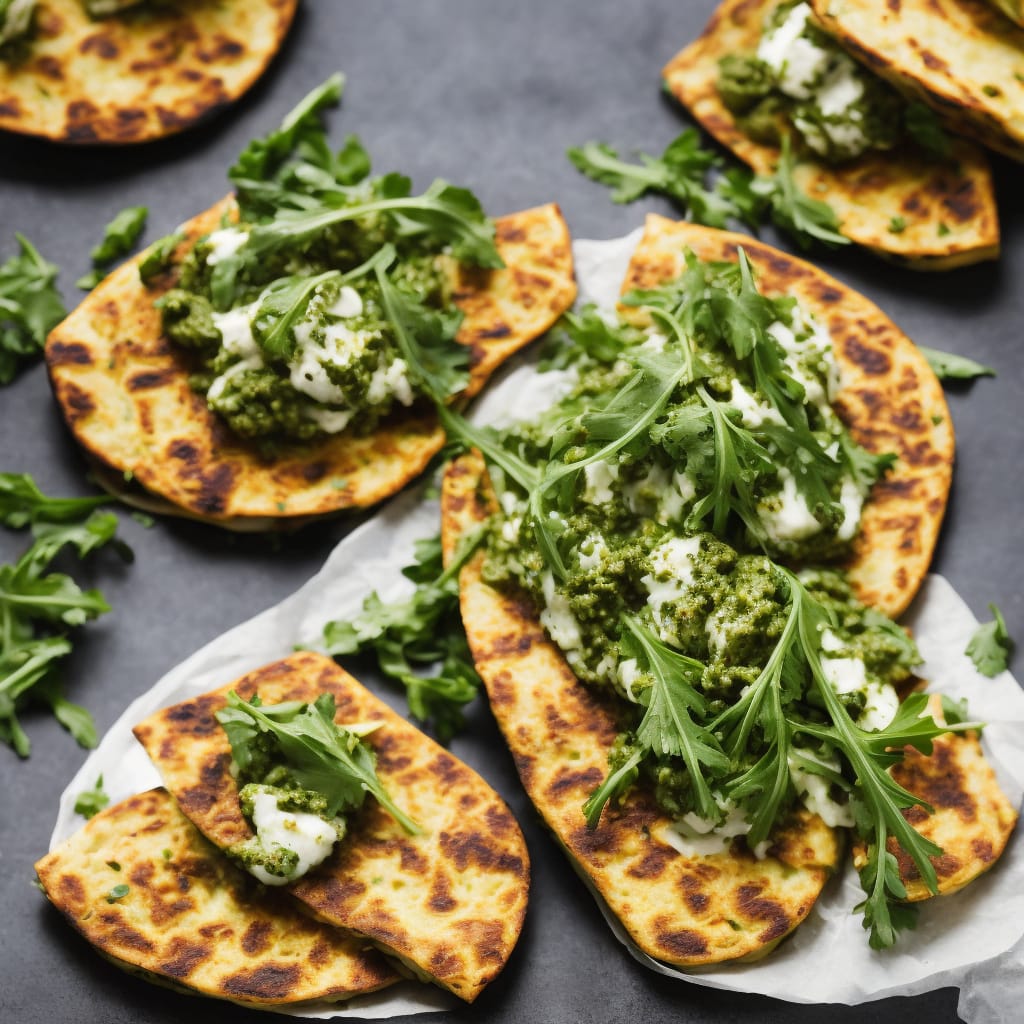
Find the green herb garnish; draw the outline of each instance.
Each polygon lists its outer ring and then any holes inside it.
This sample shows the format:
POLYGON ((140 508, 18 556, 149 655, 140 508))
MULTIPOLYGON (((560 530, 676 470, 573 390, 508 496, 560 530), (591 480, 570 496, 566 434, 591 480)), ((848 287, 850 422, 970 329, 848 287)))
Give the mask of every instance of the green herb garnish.
POLYGON ((1013 648, 1013 642, 1008 633, 1003 615, 997 605, 991 602, 988 606, 994 617, 992 621, 979 625, 970 639, 965 652, 970 657, 978 671, 988 677, 993 677, 1007 669, 1009 655, 1013 648))
POLYGON ((76 282, 76 286, 84 290, 91 290, 106 276, 110 264, 129 253, 135 245, 144 228, 149 209, 144 206, 132 206, 122 210, 105 226, 103 238, 92 250, 90 255, 94 268, 76 282))
POLYGON ((103 777, 101 773, 97 779, 93 789, 80 792, 77 796, 74 806, 74 811, 87 819, 90 819, 110 804, 110 799, 103 787, 103 777))
POLYGON ((109 905, 119 901, 128 895, 130 891, 130 886, 126 884, 122 883, 113 887, 107 895, 106 900, 109 905))
POLYGON ((920 352, 924 355, 933 371, 940 380, 952 379, 969 380, 984 376, 996 376, 996 371, 975 361, 963 356, 934 349, 923 346, 918 346, 920 352))

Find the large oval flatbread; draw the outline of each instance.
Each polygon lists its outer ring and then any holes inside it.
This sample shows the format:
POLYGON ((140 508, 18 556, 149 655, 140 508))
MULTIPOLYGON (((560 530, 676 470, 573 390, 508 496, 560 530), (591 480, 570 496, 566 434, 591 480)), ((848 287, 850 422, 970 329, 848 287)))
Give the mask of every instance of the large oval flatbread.
POLYGON ((35 32, 16 48, 13 58, 0 61, 0 128, 70 143, 139 143, 176 133, 237 99, 257 80, 278 51, 294 17, 299 0, 179 0, 158 9, 133 11, 96 20, 90 19, 81 0, 40 0, 35 15, 35 32))
MULTIPOLYGON (((347 431, 314 443, 289 447, 274 459, 262 458, 254 446, 235 436, 190 387, 187 356, 164 336, 154 301, 173 284, 172 276, 147 290, 138 277, 139 256, 115 270, 48 336, 46 357, 54 392, 75 438, 101 466, 169 502, 178 513, 233 526, 295 520, 377 503, 393 494, 422 471, 445 442, 436 414, 420 405, 390 416, 372 433, 363 437, 347 431)), ((470 348, 472 377, 466 395, 476 394, 499 364, 551 326, 575 298, 571 244, 564 220, 554 204, 498 218, 496 242, 506 266, 493 272, 449 264, 455 300, 466 315, 456 340, 470 348)), ((207 233, 234 214, 234 202, 226 200, 186 224, 190 240, 207 233)))
POLYGON ((349 833, 326 862, 286 888, 317 918, 372 942, 423 976, 470 1002, 503 969, 519 935, 527 904, 530 862, 520 829, 505 803, 478 775, 381 702, 325 656, 305 651, 258 669, 222 689, 158 712, 134 729, 184 813, 217 847, 228 848, 253 834, 241 811, 236 784, 229 771, 231 753, 227 737, 213 716, 233 688, 246 700, 258 693, 265 704, 294 700, 312 702, 323 691, 335 695, 338 722, 383 722, 366 740, 376 753, 378 775, 396 804, 425 830, 424 835, 410 835, 371 798, 349 822, 349 833))
POLYGON ((95 815, 80 831, 36 863, 37 874, 48 898, 99 952, 123 968, 187 991, 261 1007, 325 1000, 337 1001, 378 990, 398 980, 398 975, 380 954, 329 926, 314 921, 278 893, 267 892, 208 843, 178 809, 166 791, 158 789, 134 796, 95 815), (119 884, 129 887, 121 898, 111 893, 119 884))
POLYGON ((684 250, 689 247, 703 260, 735 260, 741 246, 756 269, 758 288, 769 296, 793 296, 829 329, 841 375, 841 388, 836 405, 853 438, 871 453, 895 452, 899 458, 891 471, 875 485, 866 504, 852 558, 845 567, 859 599, 895 618, 907 607, 926 575, 938 537, 951 485, 954 454, 954 432, 941 384, 916 346, 880 309, 863 296, 812 265, 748 237, 651 215, 630 263, 623 291, 650 287, 679 276, 685 267, 684 250))
MULTIPOLYGON (((896 858, 901 878, 907 890, 907 901, 915 902, 956 892, 992 867, 1002 853, 1017 822, 1017 812, 999 786, 994 770, 985 758, 976 731, 947 734, 934 739, 930 756, 907 746, 903 760, 889 768, 889 774, 901 786, 932 808, 931 814, 920 804, 903 810, 903 815, 916 831, 942 848, 942 855, 930 858, 938 879, 938 894, 933 894, 923 880, 915 863, 891 836, 888 841, 888 851, 896 858)), ((854 864, 859 870, 867 861, 867 848, 859 838, 854 845, 854 864)), ((941 702, 933 696, 928 709, 937 721, 943 722, 941 702)))
POLYGON ((1010 24, 1005 16, 984 0, 895 0, 884 6, 868 0, 812 0, 812 6, 824 26, 852 55, 907 94, 928 103, 956 131, 973 138, 1019 161, 1024 161, 1024 29, 1010 24))
MULTIPOLYGON (((606 808, 596 829, 588 829, 581 807, 606 774, 609 751, 621 727, 613 707, 577 680, 556 646, 546 636, 529 597, 500 593, 482 581, 480 574, 484 553, 480 551, 460 574, 460 604, 469 644, 498 724, 510 748, 526 792, 583 877, 598 894, 644 953, 668 964, 690 967, 765 955, 806 917, 838 860, 841 849, 834 832, 816 816, 800 810, 770 836, 767 856, 761 860, 737 845, 728 853, 697 857, 680 854, 662 837, 672 821, 641 787, 634 788, 617 807, 606 808)), ((442 497, 442 535, 446 557, 450 560, 460 538, 496 509, 482 459, 473 454, 456 460, 445 474, 442 497)))
MULTIPOLYGON (((866 155, 837 167, 811 160, 799 161, 795 173, 797 184, 808 196, 828 202, 839 217, 843 235, 891 259, 919 269, 947 269, 999 256, 999 227, 991 172, 984 152, 966 141, 956 140, 949 164, 907 149, 866 155), (894 217, 901 217, 905 225, 899 233, 889 230, 894 217)), ((717 86, 719 60, 726 55, 755 52, 765 16, 777 0, 724 0, 699 38, 674 57, 662 71, 667 88, 711 135, 760 174, 772 173, 779 156, 778 148, 754 142, 742 131, 720 98, 717 86)), ((878 4, 865 4, 873 18, 878 4)))

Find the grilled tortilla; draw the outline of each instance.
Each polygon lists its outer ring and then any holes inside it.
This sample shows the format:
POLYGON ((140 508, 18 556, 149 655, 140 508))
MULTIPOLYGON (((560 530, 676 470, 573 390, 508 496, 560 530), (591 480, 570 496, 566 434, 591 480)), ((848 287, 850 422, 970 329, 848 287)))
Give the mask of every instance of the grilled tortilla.
POLYGON ((180 812, 165 790, 156 789, 130 798, 101 812, 77 833, 35 864, 47 897, 100 953, 127 970, 186 991, 264 1007, 318 1000, 341 1000, 378 990, 398 980, 398 975, 377 951, 365 950, 360 942, 310 918, 279 894, 269 893, 215 850, 180 812), (114 889, 126 885, 128 891, 120 898, 114 889))
POLYGON ((81 0, 40 0, 30 35, 12 44, 10 59, 0 60, 0 128, 63 142, 116 144, 142 142, 176 133, 237 99, 257 80, 278 51, 294 17, 299 0, 176 0, 173 5, 125 13, 97 20, 90 19, 81 0))
MULTIPOLYGON (((236 528, 264 528, 282 520, 291 523, 347 508, 370 506, 397 492, 423 469, 444 444, 444 434, 433 411, 417 405, 388 417, 372 434, 360 436, 348 431, 311 444, 287 448, 275 459, 263 458, 252 445, 234 435, 190 387, 188 355, 164 337, 154 300, 174 284, 171 273, 148 289, 139 282, 137 257, 114 271, 48 336, 46 356, 54 392, 74 436, 111 478, 125 478, 168 503, 154 507, 236 528)), ((575 298, 571 246, 566 226, 556 205, 546 205, 498 219, 496 243, 507 267, 493 272, 449 262, 455 300, 465 315, 457 340, 470 348, 471 380, 465 396, 476 394, 499 364, 551 326, 575 298)), ((186 224, 191 241, 219 226, 223 216, 234 216, 234 202, 228 199, 186 224)))
MULTIPOLYGON (((928 757, 911 747, 906 748, 904 760, 890 768, 889 773, 897 783, 933 808, 931 815, 921 804, 905 809, 902 814, 918 832, 942 848, 943 856, 931 858, 938 880, 938 896, 955 893, 990 868, 1002 853, 1017 821, 1017 813, 1001 789, 991 766, 984 757, 976 732, 940 735, 933 743, 933 752, 928 757)), ((907 888, 907 901, 916 902, 933 897, 912 860, 890 836, 887 849, 897 858, 901 879, 907 888)), ((867 848, 859 839, 854 845, 854 862, 859 870, 867 861, 867 848)), ((936 721, 943 722, 941 704, 934 696, 928 709, 936 721)))
MULTIPOLYGON (((499 593, 480 579, 484 552, 479 552, 460 574, 461 610, 469 644, 496 719, 513 754, 525 790, 586 881, 597 891, 643 952, 666 963, 686 967, 764 955, 806 917, 839 858, 840 846, 835 833, 820 818, 801 809, 772 833, 767 857, 759 861, 743 847, 710 856, 684 856, 662 838, 672 821, 643 790, 635 787, 618 807, 607 806, 596 829, 588 829, 580 808, 606 774, 608 753, 620 728, 614 705, 581 684, 541 626, 530 598, 499 593)), ((442 535, 446 558, 451 559, 459 538, 496 509, 482 459, 468 455, 453 463, 445 475, 442 498, 442 535)))
MULTIPOLYGON (((999 230, 991 171, 984 153, 967 141, 956 140, 952 160, 946 164, 908 149, 866 155, 837 167, 813 160, 803 160, 795 168, 796 183, 808 196, 828 202, 839 218, 842 232, 853 241, 891 259, 919 269, 944 270, 999 256, 999 230), (902 231, 892 232, 889 226, 897 214, 906 223, 902 231)), ((717 93, 718 63, 723 56, 756 50, 766 13, 774 6, 775 0, 724 0, 699 38, 674 57, 662 70, 666 87, 711 135, 760 174, 772 173, 779 156, 779 149, 753 141, 739 127, 717 93)), ((868 19, 889 14, 866 3, 868 19)))
POLYGON ((745 236, 650 215, 629 267, 623 289, 648 288, 678 276, 685 267, 683 249, 689 247, 703 260, 735 260, 737 249, 742 246, 756 270, 759 289, 768 295, 791 295, 829 327, 842 380, 836 407, 856 442, 872 453, 895 452, 899 458, 892 470, 875 485, 865 506, 853 556, 845 567, 859 600, 895 618, 908 606, 927 573, 942 522, 952 478, 955 436, 940 382, 912 342, 873 303, 814 266, 745 236))
POLYGON ((932 106, 951 128, 1019 161, 1024 161, 1024 30, 1008 22, 1005 16, 984 0, 895 0, 884 7, 866 0, 812 0, 813 9, 823 25, 853 56, 907 94, 932 106))
POLYGON ((229 741, 214 716, 233 688, 246 700, 258 693, 265 704, 292 700, 313 701, 322 691, 334 694, 340 723, 382 721, 383 725, 366 738, 376 754, 378 776, 398 805, 426 831, 412 837, 373 799, 349 820, 349 833, 325 863, 286 887, 315 917, 371 942, 426 977, 470 1003, 504 966, 519 935, 527 903, 529 859, 521 831, 504 802, 479 776, 396 714, 325 656, 305 651, 251 672, 228 687, 158 712, 134 729, 184 813, 217 846, 225 849, 253 835, 240 809, 237 785, 229 771, 231 756, 229 741))

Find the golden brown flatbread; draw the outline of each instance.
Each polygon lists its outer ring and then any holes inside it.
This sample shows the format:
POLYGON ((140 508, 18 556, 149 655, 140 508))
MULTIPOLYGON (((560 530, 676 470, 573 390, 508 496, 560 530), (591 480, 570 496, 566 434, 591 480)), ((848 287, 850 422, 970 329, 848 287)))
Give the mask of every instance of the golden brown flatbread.
MULTIPOLYGON (((232 433, 189 386, 187 356, 162 335, 160 316, 152 302, 173 285, 173 275, 147 290, 138 279, 139 256, 114 271, 48 336, 46 358, 54 391, 73 435, 92 457, 116 477, 124 477, 170 503, 178 513, 225 525, 265 527, 276 521, 292 523, 348 508, 370 506, 393 494, 421 472, 443 445, 445 436, 433 411, 416 406, 388 417, 373 433, 362 437, 348 431, 308 445, 295 445, 271 460, 232 433)), ((449 263, 455 302, 466 312, 457 340, 471 349, 471 381, 465 395, 476 394, 499 364, 550 327, 576 297, 569 232, 556 205, 550 204, 497 219, 496 242, 506 266, 493 272, 449 263)), ((229 198, 185 225, 191 240, 211 231, 235 211, 229 198)))
POLYGON ((252 672, 227 687, 158 712, 134 729, 184 813, 214 845, 225 849, 253 834, 240 809, 237 786, 229 771, 231 753, 227 737, 213 716, 233 688, 246 700, 258 693, 265 704, 290 700, 313 701, 323 691, 335 695, 339 723, 380 721, 384 724, 366 738, 376 754, 378 775, 394 801, 426 832, 412 837, 371 798, 349 822, 349 833, 326 862, 286 888, 317 918, 365 939, 399 959, 413 971, 471 1002, 505 965, 519 935, 526 908, 529 880, 529 856, 519 827, 503 800, 474 772, 403 719, 323 655, 303 651, 252 672))
POLYGON ((748 237, 650 215, 629 267, 623 289, 648 288, 678 276, 684 268, 684 248, 690 248, 703 260, 733 260, 742 246, 756 270, 759 289, 769 296, 791 295, 829 328, 841 374, 841 388, 836 405, 854 440, 872 453, 895 452, 899 457, 893 469, 875 485, 864 507, 861 528, 846 570, 859 599, 895 618, 907 607, 927 573, 939 533, 952 480, 955 435, 940 382, 914 344, 880 309, 861 295, 812 265, 748 237))
POLYGON ((381 955, 335 929, 313 920, 280 894, 268 892, 219 853, 181 813, 165 790, 157 789, 134 796, 97 814, 77 833, 38 861, 36 870, 47 897, 100 953, 128 970, 190 992, 263 1007, 323 1000, 337 1001, 378 990, 397 981, 399 976, 381 955), (127 885, 127 892, 119 897, 114 887, 127 885))
MULTIPOLYGON (((931 815, 920 804, 904 810, 903 815, 916 831, 942 848, 943 855, 931 858, 938 880, 938 896, 955 893, 989 869, 1001 855, 1019 816, 1001 789, 991 766, 984 757, 977 733, 972 732, 949 733, 934 739, 932 755, 925 755, 911 747, 906 748, 904 760, 890 768, 889 773, 898 784, 933 808, 931 815)), ((917 902, 934 896, 922 879, 916 865, 891 836, 887 848, 896 857, 909 902, 917 902)), ((859 840, 854 843, 854 863, 859 870, 867 861, 866 845, 859 840)), ((943 722, 941 702, 933 695, 928 710, 937 721, 943 722)))
MULTIPOLYGON (((946 164, 907 149, 867 155, 836 167, 806 159, 796 166, 795 179, 805 194, 830 204, 840 219, 842 234, 882 255, 918 269, 942 270, 999 256, 999 227, 991 172, 984 152, 968 142, 956 140, 951 163, 946 164), (899 216, 906 226, 899 232, 890 231, 892 219, 899 216)), ((760 174, 772 173, 779 156, 778 148, 754 142, 740 129, 718 94, 718 61, 726 55, 753 52, 757 47, 765 14, 776 5, 776 0, 723 0, 700 37, 674 57, 662 71, 667 88, 711 135, 760 174)), ((874 12, 878 4, 864 4, 874 12)))
POLYGON ((984 0, 896 0, 882 7, 869 0, 812 0, 812 7, 824 27, 856 58, 908 95, 933 107, 951 128, 1019 161, 1024 161, 1024 29, 1010 24, 1005 16, 984 0))
POLYGON ((175 4, 92 20, 80 0, 39 0, 32 35, 13 45, 11 58, 0 62, 0 128, 63 142, 116 144, 144 142, 178 132, 239 98, 258 79, 278 51, 294 17, 299 0, 176 0, 175 4))
MULTIPOLYGON (((737 844, 730 852, 700 857, 681 854, 662 838, 672 821, 640 787, 632 790, 618 807, 607 806, 596 829, 587 828, 581 806, 606 775, 608 753, 620 728, 613 705, 582 685, 544 632, 530 598, 500 593, 481 580, 482 551, 460 573, 460 598, 463 621, 476 666, 484 682, 495 718, 512 752, 523 785, 544 820, 588 883, 597 891, 643 953, 669 964, 687 967, 763 956, 805 918, 839 859, 840 845, 835 833, 817 816, 801 810, 770 835, 768 854, 762 861, 737 844)), ((481 457, 471 454, 454 461, 445 475, 442 496, 442 535, 446 559, 451 559, 459 539, 496 509, 481 457)))

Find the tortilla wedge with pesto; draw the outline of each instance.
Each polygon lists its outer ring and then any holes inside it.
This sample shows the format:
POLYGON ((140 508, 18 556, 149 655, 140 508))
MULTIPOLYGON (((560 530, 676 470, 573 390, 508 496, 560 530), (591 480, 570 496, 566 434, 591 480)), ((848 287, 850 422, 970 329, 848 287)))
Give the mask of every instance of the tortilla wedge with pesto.
POLYGON ((702 260, 733 260, 742 246, 755 269, 760 290, 769 296, 790 295, 827 325, 832 337, 841 384, 836 406, 856 442, 874 454, 893 452, 899 457, 891 470, 875 485, 863 509, 860 531, 845 569, 859 599, 895 618, 905 610, 925 578, 937 541, 951 485, 954 454, 953 427, 940 382, 910 339, 873 303, 813 265, 743 235, 650 215, 627 272, 623 293, 636 288, 648 288, 678 276, 684 268, 684 249, 691 248, 702 260))
POLYGON ((312 702, 321 692, 335 695, 338 722, 382 722, 365 740, 376 753, 378 777, 393 799, 424 831, 412 836, 376 801, 369 801, 349 819, 349 832, 324 864, 285 887, 315 918, 372 943, 424 978, 471 1002, 504 967, 519 936, 526 908, 529 882, 529 858, 520 829, 505 803, 478 775, 399 716, 324 655, 302 652, 255 670, 229 686, 158 712, 134 730, 184 814, 219 848, 227 848, 253 835, 241 810, 237 786, 230 772, 231 747, 214 715, 233 688, 247 701, 256 693, 268 704, 294 700, 312 702))
POLYGON ((218 3, 183 0, 151 10, 133 10, 96 20, 90 18, 81 0, 40 0, 29 35, 11 42, 5 59, 0 59, 0 129, 71 143, 116 144, 143 142, 177 133, 239 98, 257 80, 280 49, 294 16, 299 0, 224 0, 218 3))
MULTIPOLYGON (((800 809, 770 835, 767 855, 760 861, 744 850, 695 857, 679 853, 662 837, 673 821, 641 787, 633 788, 618 807, 607 807, 596 829, 587 828, 581 807, 607 773, 608 753, 620 729, 614 705, 579 683, 555 643, 547 638, 530 598, 500 593, 481 580, 482 550, 460 573, 460 603, 469 644, 496 719, 514 757, 525 790, 578 871, 599 894, 641 950, 656 959, 675 966, 690 967, 764 956, 806 917, 840 858, 841 845, 834 830, 809 812, 800 809)), ((496 509, 481 457, 472 454, 453 462, 445 475, 442 496, 442 536, 446 558, 451 559, 460 539, 496 509)))
MULTIPOLYGON (((837 214, 843 235, 885 257, 922 270, 942 270, 998 257, 999 229, 992 177, 987 158, 979 148, 961 139, 953 143, 953 159, 947 163, 906 150, 867 154, 848 163, 834 166, 811 160, 798 161, 794 174, 797 185, 808 195, 829 204, 837 214), (890 230, 895 217, 903 224, 899 231, 890 230)), ((766 13, 774 7, 774 0, 723 0, 700 37, 671 59, 662 71, 666 88, 714 138, 760 174, 771 174, 779 158, 778 148, 755 142, 742 131, 720 97, 717 85, 720 60, 727 55, 756 51, 766 13)))
POLYGON ((825 29, 857 59, 905 93, 930 105, 953 130, 968 136, 1019 161, 1024 161, 1024 28, 1015 26, 986 0, 900 0, 895 10, 862 0, 813 0, 812 7, 825 29))
POLYGON ((97 814, 77 833, 37 862, 36 871, 48 899, 100 954, 132 973, 188 993, 216 997, 260 1009, 326 1000, 338 1001, 379 990, 399 980, 399 976, 379 953, 364 948, 364 944, 308 917, 285 897, 266 891, 213 848, 181 813, 165 790, 157 789, 134 796, 97 814))
MULTIPOLYGON (((361 436, 349 430, 317 442, 285 448, 276 458, 263 458, 252 445, 234 435, 190 386, 187 356, 162 334, 160 315, 153 302, 174 284, 170 274, 148 289, 139 281, 138 266, 145 253, 114 270, 49 336, 45 354, 55 394, 74 437, 103 469, 100 479, 124 486, 124 479, 144 490, 142 505, 241 529, 265 529, 279 522, 296 523, 347 508, 370 506, 392 495, 422 471, 444 444, 444 434, 432 409, 419 404, 389 417, 374 432, 361 436)), ((447 271, 464 318, 456 340, 470 349, 470 383, 463 396, 477 394, 498 365, 551 326, 576 297, 569 232, 556 205, 550 204, 497 219, 495 243, 507 266, 493 271, 449 263, 447 271)), ((191 241, 217 228, 235 209, 229 198, 187 223, 186 230, 191 241)))

